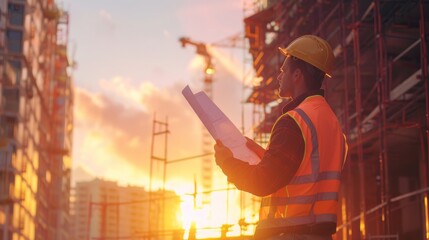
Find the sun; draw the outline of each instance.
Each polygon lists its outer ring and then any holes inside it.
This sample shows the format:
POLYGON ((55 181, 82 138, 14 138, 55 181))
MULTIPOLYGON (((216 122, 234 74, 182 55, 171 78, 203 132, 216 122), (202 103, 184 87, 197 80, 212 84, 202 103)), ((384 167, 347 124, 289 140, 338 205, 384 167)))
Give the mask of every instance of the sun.
MULTIPOLYGON (((240 217, 240 213, 239 206, 233 203, 237 203, 236 199, 231 199, 229 206, 226 201, 227 197, 227 192, 217 192, 211 194, 211 204, 204 204, 203 206, 201 196, 199 196, 194 199, 190 194, 186 196, 182 195, 181 210, 180 216, 177 217, 180 220, 185 231, 184 237, 187 239, 192 225, 194 223, 197 230, 196 237, 199 238, 207 238, 220 237, 222 224, 231 225, 228 232, 228 236, 238 236, 242 234, 252 234, 254 229, 250 227, 246 232, 241 231, 240 227, 238 224, 240 217)), ((247 219, 247 222, 251 222, 254 220, 247 219)), ((231 198, 234 194, 229 193, 231 198)))
POLYGON ((184 239, 188 238, 191 227, 193 223, 196 229, 196 238, 219 238, 221 235, 221 229, 224 224, 230 226, 227 236, 253 235, 255 224, 258 220, 258 216, 257 212, 259 208, 257 199, 253 196, 249 194, 245 194, 237 189, 233 188, 232 185, 225 186, 217 182, 216 186, 209 196, 203 195, 202 191, 198 191, 194 183, 183 180, 178 180, 169 183, 169 187, 175 191, 179 195, 181 200, 179 213, 175 216, 184 231, 184 239), (240 229, 240 223, 246 223, 246 226, 240 229))
POLYGON ((178 218, 181 222, 183 227, 185 230, 189 230, 191 226, 192 222, 193 222, 196 220, 195 216, 195 212, 193 204, 192 199, 184 198, 184 200, 182 196, 181 207, 181 213, 180 213, 178 218))

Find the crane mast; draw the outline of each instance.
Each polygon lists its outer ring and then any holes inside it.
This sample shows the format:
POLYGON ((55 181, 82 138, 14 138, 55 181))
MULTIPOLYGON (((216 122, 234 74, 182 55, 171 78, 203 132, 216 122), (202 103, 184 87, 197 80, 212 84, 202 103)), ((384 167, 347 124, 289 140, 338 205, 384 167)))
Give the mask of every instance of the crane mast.
MULTIPOLYGON (((202 150, 204 155, 205 155, 202 159, 201 173, 202 181, 202 186, 204 194, 202 200, 204 204, 210 204, 210 196, 209 191, 212 190, 213 180, 213 159, 209 153, 211 153, 213 144, 212 139, 207 129, 203 125, 202 134, 202 150)), ((196 49, 196 53, 204 57, 205 63, 204 76, 203 83, 203 89, 210 99, 212 99, 213 93, 213 79, 214 69, 211 56, 207 50, 206 44, 199 42, 193 41, 186 37, 183 37, 178 40, 182 43, 182 47, 186 47, 186 45, 193 45, 196 49)))

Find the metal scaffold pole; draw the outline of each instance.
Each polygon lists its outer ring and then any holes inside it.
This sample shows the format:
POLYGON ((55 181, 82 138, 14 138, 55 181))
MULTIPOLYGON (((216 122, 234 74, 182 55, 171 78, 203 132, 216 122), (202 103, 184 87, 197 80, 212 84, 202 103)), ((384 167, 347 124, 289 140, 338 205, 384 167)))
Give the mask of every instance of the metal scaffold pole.
POLYGON ((166 120, 167 121, 163 122, 156 120, 156 114, 154 114, 152 133, 151 153, 150 160, 150 168, 149 191, 149 197, 148 212, 149 216, 148 223, 148 229, 149 239, 152 239, 153 227, 153 223, 157 224, 155 231, 157 232, 161 229, 164 230, 165 226, 164 227, 165 221, 164 222, 165 214, 165 204, 164 200, 165 190, 166 172, 167 156, 167 147, 169 130, 168 125, 168 119, 166 116, 166 120), (161 201, 156 203, 157 212, 153 211, 154 202, 153 193, 153 188, 154 169, 153 171, 155 161, 161 162, 163 170, 162 177, 162 196, 161 201), (160 135, 164 137, 164 146, 163 157, 156 156, 155 149, 155 138, 160 135), (159 203, 162 206, 158 206, 159 203))
POLYGON ((390 194, 389 187, 389 176, 388 172, 389 170, 387 157, 386 130, 387 126, 386 117, 386 66, 385 45, 382 26, 380 7, 380 0, 374 0, 374 30, 375 38, 376 72, 377 97, 379 110, 379 126, 378 130, 379 136, 379 157, 378 155, 380 174, 380 203, 387 203, 381 210, 381 234, 390 234, 389 220, 390 218, 389 203, 390 194))
MULTIPOLYGON (((343 60, 344 65, 343 69, 344 75, 343 79, 344 85, 344 115, 343 119, 344 123, 344 132, 347 137, 349 136, 349 124, 349 87, 348 64, 346 36, 346 31, 347 25, 345 15, 345 7, 344 1, 340 1, 341 30, 341 38, 342 40, 341 44, 343 60)), ((353 210, 352 198, 346 196, 352 196, 353 191, 349 190, 345 184, 342 184, 343 191, 347 195, 343 197, 342 220, 343 224, 347 222, 352 218, 351 214, 353 210)), ((347 225, 346 227, 342 229, 342 235, 343 239, 347 239, 348 234, 352 233, 352 227, 347 225)), ((347 167, 346 172, 347 182, 349 182, 352 177, 351 167, 347 167)), ((350 165, 350 161, 346 161, 350 165)))
MULTIPOLYGON (((426 124, 425 128, 426 132, 426 156, 423 172, 422 187, 424 188, 428 186, 428 170, 427 168, 429 164, 429 90, 428 67, 428 59, 427 44, 425 24, 425 17, 424 0, 419 0, 420 25, 420 45, 421 67, 421 77, 424 82, 425 92, 425 110, 426 124)), ((429 239, 429 213, 428 198, 428 194, 426 191, 423 195, 424 219, 423 234, 424 239, 429 239)))
POLYGON ((362 86, 361 88, 360 51, 360 39, 359 35, 360 21, 358 20, 359 12, 359 0, 354 0, 352 4, 353 4, 353 12, 352 16, 353 26, 353 41, 355 61, 354 75, 355 79, 355 96, 356 118, 357 140, 357 144, 359 176, 359 181, 360 221, 359 227, 361 236, 362 239, 366 239, 366 218, 365 211, 366 213, 365 192, 365 168, 364 164, 362 144, 363 144, 362 135, 362 105, 361 94, 362 86))

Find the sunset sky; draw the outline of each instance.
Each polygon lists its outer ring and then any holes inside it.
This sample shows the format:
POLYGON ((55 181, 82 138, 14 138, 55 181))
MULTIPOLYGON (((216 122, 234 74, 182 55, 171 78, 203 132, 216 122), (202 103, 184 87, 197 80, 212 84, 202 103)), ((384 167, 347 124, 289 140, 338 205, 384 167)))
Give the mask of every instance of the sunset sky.
MULTIPOLYGON (((63 6, 70 14, 69 52, 78 64, 74 71, 75 93, 73 160, 74 167, 73 182, 87 180, 96 177, 117 181, 123 185, 129 184, 149 187, 149 166, 152 126, 155 112, 157 120, 164 122, 168 116, 169 130, 167 159, 172 160, 201 154, 201 124, 181 94, 181 91, 188 83, 194 91, 202 90, 203 66, 203 58, 197 57, 194 46, 182 47, 178 39, 184 36, 200 42, 215 43, 243 31, 243 0, 163 0, 159 1, 117 0, 63 0, 63 6)), ((216 70, 214 77, 213 94, 214 100, 239 128, 241 125, 241 113, 243 62, 243 49, 210 48, 213 57, 216 70)), ((194 176, 200 177, 200 160, 196 159, 167 166, 167 188, 182 193, 192 193, 194 176)), ((226 179, 216 167, 216 188, 226 188, 226 179)), ((156 138, 155 154, 162 155, 164 144, 162 138, 156 138)), ((250 130, 250 105, 245 108, 245 128, 250 130)), ((162 178, 160 165, 155 167, 158 179, 162 178)), ((155 183, 159 188, 160 182, 155 179, 155 183)))

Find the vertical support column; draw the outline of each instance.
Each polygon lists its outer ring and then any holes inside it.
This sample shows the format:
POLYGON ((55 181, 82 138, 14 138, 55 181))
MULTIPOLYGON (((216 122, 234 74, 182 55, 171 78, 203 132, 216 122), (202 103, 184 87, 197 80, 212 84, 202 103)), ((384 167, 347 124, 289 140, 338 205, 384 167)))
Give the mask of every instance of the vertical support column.
POLYGON ((165 232, 165 220, 166 216, 165 201, 166 196, 165 192, 166 176, 167 165, 168 141, 168 135, 169 131, 168 122, 168 116, 166 116, 165 123, 165 131, 163 132, 164 138, 164 151, 163 170, 163 185, 162 190, 161 209, 162 214, 161 217, 161 227, 163 232, 165 232))
MULTIPOLYGON (((344 87, 344 131, 347 138, 349 134, 349 94, 348 71, 348 63, 346 37, 346 20, 345 5, 344 1, 340 1, 340 7, 341 29, 341 45, 343 61, 344 87)), ((352 216, 353 208, 353 194, 345 184, 349 184, 352 178, 352 169, 349 161, 346 170, 346 181, 342 183, 342 193, 349 197, 344 197, 341 202, 342 216, 342 224, 344 224, 351 220, 352 216)), ((352 233, 352 228, 350 225, 346 225, 342 230, 342 234, 341 235, 343 240, 347 239, 352 236, 348 235, 352 233)))
POLYGON ((380 6, 380 0, 374 0, 374 23, 376 66, 376 73, 377 95, 378 105, 380 114, 379 115, 379 126, 378 130, 379 134, 379 164, 381 185, 380 194, 380 202, 385 204, 381 211, 382 234, 387 234, 388 236, 390 232, 389 223, 389 197, 389 183, 387 154, 386 143, 386 92, 386 66, 385 41, 383 36, 380 6))
MULTIPOLYGON (((429 84, 428 73, 427 44, 425 24, 425 17, 424 0, 419 0, 420 24, 420 47, 422 79, 424 81, 425 93, 425 99, 426 107, 425 105, 426 115, 426 124, 425 128, 426 132, 426 156, 424 167, 425 167, 422 178, 423 178, 422 186, 427 188, 428 182, 427 169, 429 162, 429 100, 429 84)), ((428 198, 428 194, 426 191, 423 195, 424 217, 423 229, 424 239, 429 240, 429 215, 428 198)))
MULTIPOLYGON (((252 69, 251 61, 247 61, 248 52, 250 48, 246 39, 246 24, 243 24, 242 51, 242 64, 241 99, 241 131, 244 136, 245 132, 245 103, 246 105, 245 96, 247 71, 250 65, 252 69)), ((246 199, 246 195, 244 191, 240 191, 240 220, 245 218, 246 199)), ((246 1, 242 1, 242 19, 245 19, 247 10, 246 1)), ((243 235, 243 229, 240 225, 240 236, 243 235)))
POLYGON ((165 189, 166 174, 167 156, 167 145, 169 129, 168 128, 168 118, 166 118, 166 122, 161 122, 156 120, 156 115, 154 114, 152 134, 151 152, 150 163, 149 198, 149 209, 148 216, 149 214, 148 225, 148 231, 149 239, 152 239, 153 228, 152 223, 153 225, 155 219, 160 219, 154 224, 157 224, 156 230, 158 233, 161 229, 164 230, 165 207, 164 203, 165 189), (153 173, 154 161, 160 161, 163 165, 163 181, 161 197, 161 207, 157 206, 158 212, 153 212, 152 209, 154 199, 153 198, 153 191, 152 187, 154 174, 153 173), (155 154, 155 137, 159 135, 164 135, 164 148, 163 157, 157 157, 155 154))
POLYGON ((155 112, 154 116, 152 128, 151 150, 150 156, 151 156, 150 162, 150 166, 149 185, 149 193, 148 212, 148 239, 150 240, 152 237, 152 232, 151 234, 152 228, 152 217, 151 217, 153 201, 152 202, 153 196, 152 190, 153 191, 152 187, 153 169, 153 157, 154 153, 155 127, 156 118, 156 114, 155 112))
MULTIPOLYGON (((213 142, 212 138, 206 128, 202 126, 203 135, 202 137, 203 147, 202 145, 203 154, 205 155, 202 159, 202 178, 203 194, 202 198, 203 205, 210 204, 210 197, 211 195, 209 191, 212 190, 213 174, 213 157, 208 153, 211 153, 213 148, 213 142)), ((213 99, 213 82, 212 75, 206 72, 204 80, 204 91, 210 99, 213 99)))
POLYGON ((361 127, 362 119, 361 95, 360 60, 360 39, 359 35, 360 21, 358 20, 359 12, 359 0, 353 0, 353 12, 352 16, 353 26, 353 42, 355 61, 354 75, 355 85, 356 126, 357 132, 357 148, 358 158, 359 180, 360 221, 359 225, 360 229, 360 239, 366 239, 366 218, 365 211, 366 213, 365 192, 365 169, 363 157, 362 140, 362 125, 361 127))

